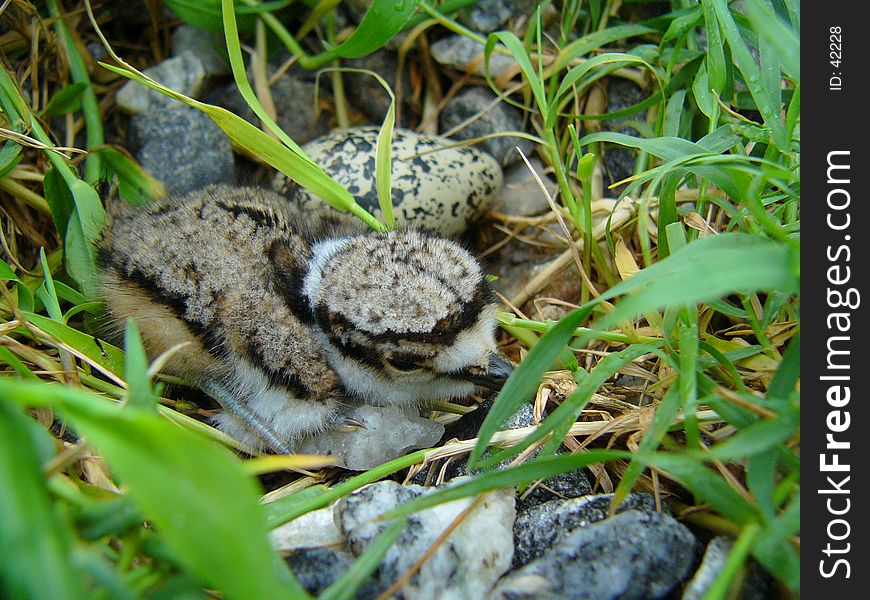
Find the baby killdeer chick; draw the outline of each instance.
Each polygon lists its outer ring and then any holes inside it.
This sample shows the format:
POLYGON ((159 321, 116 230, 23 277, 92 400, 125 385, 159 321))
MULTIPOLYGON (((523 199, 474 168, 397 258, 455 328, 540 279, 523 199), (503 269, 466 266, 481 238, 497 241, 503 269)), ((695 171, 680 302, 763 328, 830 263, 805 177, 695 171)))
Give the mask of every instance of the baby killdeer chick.
POLYGON ((226 409, 216 420, 223 431, 255 448, 288 453, 302 436, 355 424, 344 415, 356 404, 411 406, 425 401, 466 396, 480 386, 499 390, 510 372, 510 364, 496 352, 493 295, 477 261, 455 242, 412 230, 375 233, 332 210, 314 215, 293 214, 285 197, 261 189, 211 186, 184 196, 166 199, 144 207, 119 208, 101 241, 102 291, 113 327, 122 332, 128 318, 135 319, 151 359, 180 343, 189 343, 168 362, 167 371, 191 379, 226 409))

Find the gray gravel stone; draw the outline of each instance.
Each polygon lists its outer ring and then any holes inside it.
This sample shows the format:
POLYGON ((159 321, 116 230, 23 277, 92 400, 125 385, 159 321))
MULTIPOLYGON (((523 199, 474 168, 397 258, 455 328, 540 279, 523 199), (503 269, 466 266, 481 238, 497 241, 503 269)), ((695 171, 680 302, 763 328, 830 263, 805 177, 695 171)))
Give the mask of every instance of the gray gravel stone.
MULTIPOLYGON (((451 139, 468 140, 498 132, 523 131, 522 116, 519 110, 502 101, 497 101, 497 96, 484 86, 473 86, 464 89, 445 106, 440 115, 441 131, 449 130, 481 112, 480 117, 450 135, 451 139)), ((500 137, 491 138, 477 145, 496 158, 502 166, 523 162, 517 148, 518 145, 526 156, 530 155, 533 149, 533 142, 517 137, 500 137)))
MULTIPOLYGON (((634 149, 611 144, 606 147, 604 155, 606 168, 605 172, 606 178, 605 187, 631 176, 634 172, 637 154, 634 149)), ((624 109, 643 100, 647 94, 638 86, 632 82, 618 78, 611 78, 608 83, 607 90, 607 112, 612 112, 624 109)), ((638 115, 603 122, 606 130, 633 135, 638 135, 635 129, 621 125, 626 121, 638 118, 638 115)), ((617 188, 617 194, 621 188, 617 188)))
MULTIPOLYGON (((316 596, 320 594, 329 586, 350 569, 355 559, 352 554, 344 550, 328 548, 313 548, 294 551, 284 558, 303 589, 316 596)), ((377 597, 380 591, 374 579, 369 577, 358 589, 354 598, 358 600, 373 599, 377 597)))
MULTIPOLYGON (((390 96, 376 78, 366 73, 348 72, 343 74, 346 95, 353 108, 359 110, 374 124, 381 124, 390 106, 390 96)), ((347 67, 372 71, 381 77, 395 93, 398 59, 395 53, 387 50, 380 50, 365 57, 344 61, 347 67)), ((403 104, 399 113, 401 121, 398 125, 405 128, 409 123, 409 113, 414 109, 408 101, 413 92, 406 68, 402 74, 402 94, 403 104)))
MULTIPOLYGON (((521 161, 506 170, 504 174, 504 183, 494 202, 494 210, 516 216, 530 216, 539 215, 551 210, 546 197, 525 162, 521 161)), ((545 187, 553 197, 556 192, 558 185, 542 172, 547 168, 537 157, 529 157, 529 161, 537 174, 541 177, 545 187)))
MULTIPOLYGON (((569 500, 555 499, 536 505, 523 507, 514 524, 514 539, 515 543, 514 566, 522 566, 547 553, 549 549, 559 543, 575 530, 606 519, 613 494, 577 497, 569 500)), ((617 509, 617 514, 629 510, 635 510, 647 513, 656 513, 654 497, 644 493, 634 493, 629 495, 617 509)))
MULTIPOLYGON (((192 52, 186 51, 179 55, 165 60, 157 65, 145 69, 143 73, 169 88, 190 97, 197 97, 205 77, 205 69, 202 62, 198 56, 192 52)), ((116 103, 120 108, 131 114, 140 114, 154 109, 179 105, 178 101, 149 88, 135 81, 129 81, 117 92, 116 103)))
POLYGON ((580 469, 552 477, 544 480, 538 485, 534 487, 528 495, 524 495, 518 502, 518 512, 525 512, 536 506, 549 502, 582 497, 592 493, 592 485, 585 470, 580 469))
MULTIPOLYGON (((301 144, 326 133, 328 129, 328 115, 324 113, 317 114, 315 100, 316 84, 296 77, 288 73, 277 80, 270 90, 276 113, 276 121, 280 128, 294 141, 301 144)), ((208 95, 207 101, 227 109, 251 123, 259 126, 261 122, 242 97, 233 81, 214 88, 208 95)))
MULTIPOLYGON (((484 75, 483 60, 484 45, 461 35, 452 35, 439 40, 430 46, 431 55, 438 63, 449 66, 461 72, 472 72, 480 75, 484 75)), ((489 66, 492 77, 497 78, 516 64, 513 58, 493 52, 490 56, 489 66)))
MULTIPOLYGON (((510 564, 513 549, 510 530, 514 517, 514 497, 511 489, 488 493, 481 504, 467 516, 423 565, 419 572, 404 585, 396 597, 427 599, 464 599, 483 598, 510 564)), ((351 550, 358 557, 389 524, 374 519, 403 503, 430 492, 419 486, 402 486, 392 481, 384 481, 368 486, 339 502, 336 507, 336 518, 351 550)), ((410 516, 404 532, 384 557, 379 568, 379 582, 382 590, 401 576, 421 558, 423 554, 462 511, 469 506, 472 500, 462 499, 421 511, 410 516)))
POLYGON ((219 34, 195 27, 190 25, 182 24, 172 32, 172 51, 174 56, 181 56, 186 52, 190 52, 199 58, 203 66, 206 77, 229 75, 231 71, 224 52, 218 49, 223 48, 223 37, 219 34))
POLYGON ((462 20, 475 30, 484 33, 491 32, 503 27, 511 18, 532 14, 536 3, 532 0, 480 0, 471 9, 464 12, 462 20))
POLYGON ((612 518, 574 531, 538 559, 502 579, 490 597, 494 600, 549 599, 582 600, 651 600, 665 597, 686 577, 693 563, 697 541, 688 529, 671 517, 663 514, 628 511, 612 518))
POLYGON ((317 436, 304 439, 297 447, 298 452, 308 454, 327 454, 337 457, 339 466, 352 470, 364 471, 375 467, 416 449, 432 447, 438 442, 444 432, 444 426, 434 421, 409 414, 395 407, 360 406, 349 413, 349 416, 364 423, 366 427, 345 431, 326 431, 317 436))
POLYGON ((215 183, 235 183, 234 159, 229 140, 210 118, 198 110, 176 104, 175 106, 153 109, 147 113, 134 116, 130 122, 129 143, 136 158, 143 168, 163 183, 168 194, 182 194, 215 183))

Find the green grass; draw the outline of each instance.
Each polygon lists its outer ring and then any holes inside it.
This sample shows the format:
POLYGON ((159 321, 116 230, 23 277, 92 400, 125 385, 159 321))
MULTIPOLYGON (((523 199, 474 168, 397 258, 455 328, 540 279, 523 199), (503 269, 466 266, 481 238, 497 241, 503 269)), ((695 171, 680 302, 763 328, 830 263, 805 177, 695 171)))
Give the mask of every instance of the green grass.
MULTIPOLYGON (((574 239, 583 279, 575 274, 578 303, 558 323, 505 311, 500 316, 510 347, 523 346, 524 358, 486 418, 470 460, 486 468, 537 444, 543 449, 535 460, 483 475, 400 507, 393 525, 323 597, 349 597, 399 533, 401 517, 433 504, 508 486, 522 486, 589 465, 605 465, 619 499, 633 489, 653 490, 699 532, 729 535, 737 540, 707 599, 725 598, 741 585, 749 557, 761 563, 790 595, 799 595, 800 114, 799 5, 792 0, 750 0, 744 14, 733 11, 725 0, 673 1, 660 17, 638 19, 639 3, 606 1, 548 3, 517 30, 481 35, 453 19, 455 11, 471 2, 376 2, 360 27, 336 39, 330 1, 314 5, 300 36, 288 30, 286 2, 206 2, 172 1, 180 18, 217 28, 225 21, 227 47, 242 93, 276 138, 224 110, 163 90, 208 114, 239 147, 377 229, 383 228, 276 127, 247 83, 236 23, 245 37, 261 18, 274 44, 284 45, 305 69, 323 68, 374 51, 402 28, 426 36, 448 29, 485 43, 486 53, 512 56, 519 72, 510 82, 484 78, 493 90, 525 113, 539 154, 556 175, 559 207, 574 239), (616 374, 634 368, 651 376, 646 407, 612 438, 613 445, 557 455, 564 439, 570 449, 583 443, 577 423, 616 374), (555 368, 567 392, 536 431, 512 446, 486 450, 514 409, 537 393, 545 374, 555 368), (636 173, 623 184, 616 206, 630 207, 632 217, 601 233, 594 214, 603 166, 601 154, 616 146, 637 150, 636 173), (648 98, 613 114, 603 114, 590 99, 602 83, 618 77, 647 81, 648 98), (602 119, 630 116, 633 135, 599 130, 602 119)), ((23 94, 22 69, 0 68, 0 107, 6 140, 0 149, 4 239, 0 281, 0 586, 26 597, 127 598, 186 595, 258 598, 307 597, 267 542, 267 530, 436 456, 422 450, 332 486, 330 479, 300 478, 294 492, 264 506, 253 473, 257 468, 234 453, 232 440, 190 416, 189 402, 162 396, 166 379, 149 366, 134 326, 127 331, 127 353, 94 335, 102 307, 94 298, 94 244, 107 216, 93 185, 103 174, 114 175, 127 202, 140 203, 162 194, 162 186, 116 148, 104 145, 103 122, 109 70, 148 83, 121 57, 99 67, 74 40, 95 35, 87 19, 56 19, 62 4, 52 0, 41 17, 52 38, 5 34, 0 43, 9 60, 19 61, 35 46, 53 52, 70 68, 37 80, 44 94, 23 94), (55 148, 64 135, 48 127, 60 117, 84 127, 87 159, 55 148), (82 439, 63 443, 55 414, 82 439)), ((389 144, 380 144, 378 175, 382 209, 389 205, 389 144)), ((395 101, 382 127, 385 141, 395 122, 395 101)), ((4 18, 22 18, 11 5, 4 18)))

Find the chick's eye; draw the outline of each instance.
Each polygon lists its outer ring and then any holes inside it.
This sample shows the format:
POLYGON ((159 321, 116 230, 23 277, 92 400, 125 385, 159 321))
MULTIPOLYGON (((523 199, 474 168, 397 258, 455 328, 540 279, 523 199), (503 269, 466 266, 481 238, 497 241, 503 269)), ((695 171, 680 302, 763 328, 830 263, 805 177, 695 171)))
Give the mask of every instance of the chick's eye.
POLYGON ((407 372, 417 370, 421 368, 419 364, 409 357, 398 355, 385 357, 384 361, 394 369, 407 372))

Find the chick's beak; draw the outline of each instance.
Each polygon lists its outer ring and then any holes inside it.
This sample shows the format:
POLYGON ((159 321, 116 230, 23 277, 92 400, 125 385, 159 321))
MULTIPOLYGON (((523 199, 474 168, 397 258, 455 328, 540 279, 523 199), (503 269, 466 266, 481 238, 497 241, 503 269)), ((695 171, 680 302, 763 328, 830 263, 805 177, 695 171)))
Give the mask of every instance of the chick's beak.
POLYGON ((514 369, 512 365, 507 359, 494 352, 489 355, 488 366, 486 372, 476 373, 467 373, 464 378, 469 381, 477 385, 496 391, 500 390, 514 369))

